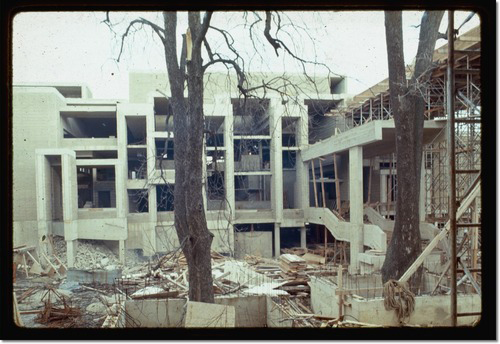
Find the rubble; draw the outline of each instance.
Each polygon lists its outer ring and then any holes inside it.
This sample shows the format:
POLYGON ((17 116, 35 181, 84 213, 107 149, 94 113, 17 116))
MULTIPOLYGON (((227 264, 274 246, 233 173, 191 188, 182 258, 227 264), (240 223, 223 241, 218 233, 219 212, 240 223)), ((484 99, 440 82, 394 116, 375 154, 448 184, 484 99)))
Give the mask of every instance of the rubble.
POLYGON ((78 269, 86 270, 99 269, 103 269, 109 265, 118 266, 122 266, 117 256, 105 245, 101 241, 93 240, 79 240, 77 253, 76 255, 74 267, 78 269))

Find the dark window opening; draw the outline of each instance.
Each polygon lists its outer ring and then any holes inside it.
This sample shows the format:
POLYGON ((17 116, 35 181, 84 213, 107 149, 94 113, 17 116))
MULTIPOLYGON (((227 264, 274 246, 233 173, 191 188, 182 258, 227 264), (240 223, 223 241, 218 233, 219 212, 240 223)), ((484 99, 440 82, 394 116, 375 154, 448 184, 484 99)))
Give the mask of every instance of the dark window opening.
POLYGON ((99 181, 115 181, 115 171, 114 167, 110 167, 108 168, 96 168, 96 180, 99 181))
POLYGON ((136 190, 128 190, 129 208, 129 213, 137 213, 135 212, 143 213, 147 213, 148 211, 148 190, 138 189, 136 190))
POLYGON ((234 140, 234 159, 235 163, 234 165, 235 171, 249 171, 270 170, 270 140, 234 140))
POLYGON ((296 165, 296 151, 283 151, 282 154, 282 160, 283 166, 281 167, 285 168, 294 169, 296 165))
POLYGON ((96 117, 78 117, 62 115, 61 117, 63 130, 63 138, 116 138, 117 133, 116 116, 112 116, 106 117, 102 116, 96 117))
POLYGON ((101 208, 107 208, 111 207, 111 192, 109 191, 98 191, 98 207, 101 208))
POLYGON ((281 249, 288 248, 296 247, 300 247, 300 228, 284 228, 280 229, 280 245, 281 249))
POLYGON ((224 147, 224 116, 206 116, 204 121, 205 137, 207 147, 224 147))
POLYGON ((287 147, 296 147, 296 138, 295 134, 282 134, 282 146, 287 147))
POLYGON ((146 145, 146 116, 125 116, 126 121, 127 131, 127 145, 146 145))
POLYGON ((116 150, 87 150, 85 151, 75 151, 76 155, 76 159, 117 159, 118 155, 116 150))
POLYGON ((164 132, 166 131, 173 132, 173 110, 170 101, 166 98, 154 97, 154 111, 155 131, 160 132, 164 132))
POLYGON ((78 208, 112 208, 116 207, 115 178, 115 171, 114 167, 103 167, 99 168, 91 167, 86 167, 78 166, 77 171, 78 197, 78 208))
POLYGON ((156 153, 156 164, 155 166, 157 170, 164 169, 162 170, 170 169, 174 169, 175 165, 174 160, 174 143, 172 138, 168 140, 167 146, 165 150, 166 138, 159 139, 155 139, 156 153))
POLYGON ((224 136, 223 134, 219 134, 207 133, 206 136, 206 146, 209 147, 223 147, 224 145, 224 136))
POLYGON ((309 134, 309 144, 312 144, 316 142, 327 138, 333 135, 337 126, 338 126, 336 118, 330 114, 331 110, 336 109, 338 101, 326 100, 306 100, 305 103, 308 107, 308 114, 309 122, 308 120, 309 134))
POLYGON ((147 153, 145 148, 143 149, 130 148, 127 150, 128 156, 128 179, 146 179, 147 171, 147 158, 146 153, 147 153))
POLYGON ((238 202, 236 206, 237 209, 267 209, 271 207, 270 198, 271 176, 255 175, 251 175, 249 176, 235 176, 235 201, 238 202))
POLYGON ((249 232, 254 231, 273 232, 274 230, 274 224, 272 223, 260 223, 256 224, 235 224, 234 227, 235 232, 249 232))
POLYGON ((282 146, 285 147, 297 147, 296 138, 298 126, 298 119, 294 118, 284 117, 282 119, 282 146))
POLYGON ((233 131, 235 135, 269 135, 269 112, 268 114, 269 103, 269 99, 232 99, 234 119, 233 131))
POLYGON ((168 184, 164 185, 158 185, 156 186, 157 198, 157 211, 174 211, 174 185, 168 184))

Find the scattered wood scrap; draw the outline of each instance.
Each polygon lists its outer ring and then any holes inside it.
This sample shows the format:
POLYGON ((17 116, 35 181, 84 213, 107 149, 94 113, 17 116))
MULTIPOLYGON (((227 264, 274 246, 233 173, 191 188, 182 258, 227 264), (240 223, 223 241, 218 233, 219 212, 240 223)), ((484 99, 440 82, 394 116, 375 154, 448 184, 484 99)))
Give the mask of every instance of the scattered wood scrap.
POLYGON ((63 327, 61 328, 75 327, 77 318, 82 314, 79 309, 75 307, 71 307, 66 301, 66 299, 57 292, 57 291, 50 287, 48 287, 48 294, 49 294, 44 303, 44 307, 40 313, 38 318, 38 322, 45 324, 51 327, 63 327), (50 293, 52 293, 62 302, 63 306, 56 306, 52 304, 51 300, 50 293))

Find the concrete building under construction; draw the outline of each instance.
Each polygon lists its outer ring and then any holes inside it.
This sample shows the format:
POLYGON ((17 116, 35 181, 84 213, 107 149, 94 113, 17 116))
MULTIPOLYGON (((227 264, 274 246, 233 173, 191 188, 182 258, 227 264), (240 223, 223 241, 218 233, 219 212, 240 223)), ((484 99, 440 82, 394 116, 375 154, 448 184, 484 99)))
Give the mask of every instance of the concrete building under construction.
MULTIPOLYGON (((317 78, 314 83, 300 75, 250 75, 256 85, 263 79, 274 79, 276 87, 287 92, 269 90, 255 98, 241 98, 234 78, 222 73, 205 74, 204 110, 205 122, 204 206, 209 230, 214 233, 213 250, 236 259, 249 254, 270 258, 280 256, 281 249, 316 244, 334 250, 336 259, 343 257, 350 275, 363 275, 379 271, 393 229, 397 188, 395 152, 395 127, 390 107, 387 79, 354 97, 346 94, 346 79, 340 76, 317 78)), ((129 98, 125 100, 94 99, 86 85, 64 84, 18 84, 13 87, 13 221, 14 247, 23 244, 41 247, 50 235, 62 236, 67 244, 68 267, 73 267, 79 239, 101 240, 118 253, 121 261, 125 262, 126 250, 140 250, 144 256, 170 252, 179 247, 174 225, 173 193, 175 176, 172 111, 168 100, 169 88, 166 73, 131 72, 129 76, 129 98)), ((480 147, 481 85, 479 77, 480 47, 478 27, 455 40, 456 136, 456 188, 460 206, 456 215, 463 225, 457 239, 468 237, 464 264, 475 273, 480 266, 480 147)), ((448 220, 448 173, 446 96, 446 46, 435 50, 436 67, 427 90, 421 180, 420 218, 423 247, 433 244, 422 262, 428 271, 441 274, 448 248, 441 239, 448 220)))

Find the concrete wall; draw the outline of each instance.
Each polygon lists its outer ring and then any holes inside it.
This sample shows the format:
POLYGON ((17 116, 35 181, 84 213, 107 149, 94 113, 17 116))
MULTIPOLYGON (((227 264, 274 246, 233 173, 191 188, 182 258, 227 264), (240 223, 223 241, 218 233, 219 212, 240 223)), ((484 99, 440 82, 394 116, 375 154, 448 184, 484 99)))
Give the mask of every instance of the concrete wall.
POLYGON ((35 241, 32 237, 37 238, 37 213, 35 192, 36 188, 35 173, 35 149, 40 148, 53 148, 57 147, 59 139, 62 135, 59 119, 59 108, 64 105, 64 99, 56 89, 49 87, 30 88, 26 87, 13 87, 13 115, 12 119, 13 159, 13 209, 14 233, 14 242, 21 244, 35 241))
MULTIPOLYGON (((183 327, 186 299, 167 299, 165 300, 127 300, 125 303, 125 309, 128 315, 127 318, 126 327, 163 327, 168 328, 183 327)), ((215 297, 215 304, 235 306, 236 327, 265 327, 267 318, 266 313, 266 297, 262 295, 244 296, 233 296, 215 297)))
POLYGON ((267 327, 281 327, 288 328, 293 327, 293 320, 285 320, 286 318, 290 318, 290 315, 285 312, 282 307, 280 307, 279 303, 274 301, 272 297, 268 296, 266 297, 267 309, 266 315, 267 321, 267 327))
MULTIPOLYGON (((415 299, 415 309, 407 323, 411 325, 434 326, 450 326, 450 303, 451 297, 448 295, 441 295, 437 296, 417 296, 415 299)), ((396 314, 394 310, 386 310, 384 306, 384 302, 383 298, 367 300, 357 300, 350 298, 351 307, 346 307, 346 313, 352 316, 360 322, 374 323, 382 325, 393 326, 398 326, 399 324, 396 314)), ((477 312, 481 311, 481 297, 476 294, 472 295, 457 295, 457 307, 458 313, 469 312, 477 312)), ((479 317, 475 316, 470 316, 466 317, 458 317, 457 325, 470 325, 479 317)))
POLYGON ((267 258, 272 258, 272 232, 256 231, 251 232, 239 232, 235 233, 235 258, 239 259, 243 259, 246 254, 259 256, 267 258))
POLYGON ((125 310, 128 315, 126 318, 126 327, 182 327, 184 318, 184 307, 186 300, 182 299, 168 299, 164 300, 127 300, 125 303, 125 310))
MULTIPOLYGON (((356 294, 363 297, 355 298, 348 296, 344 299, 351 305, 344 305, 343 314, 350 315, 357 321, 382 325, 397 326, 398 322, 396 314, 393 310, 386 311, 382 294, 382 284, 373 284, 372 291, 362 291, 370 282, 364 277, 346 279, 345 288, 352 289, 361 288, 356 294)), ((437 295, 435 296, 415 296, 415 309, 410 318, 409 325, 450 326, 450 295, 437 295)), ((309 283, 311 290, 311 302, 312 310, 317 314, 337 317, 339 312, 337 289, 337 284, 331 280, 324 278, 313 278, 309 283)), ((458 312, 476 312, 481 310, 481 297, 476 294, 458 295, 458 312)), ((459 325, 470 325, 478 317, 458 317, 459 325)))

